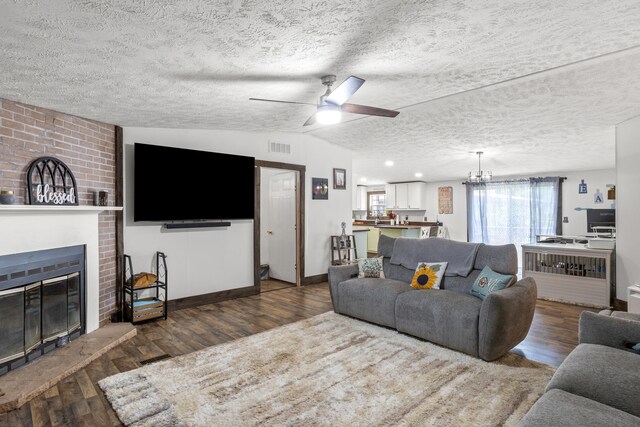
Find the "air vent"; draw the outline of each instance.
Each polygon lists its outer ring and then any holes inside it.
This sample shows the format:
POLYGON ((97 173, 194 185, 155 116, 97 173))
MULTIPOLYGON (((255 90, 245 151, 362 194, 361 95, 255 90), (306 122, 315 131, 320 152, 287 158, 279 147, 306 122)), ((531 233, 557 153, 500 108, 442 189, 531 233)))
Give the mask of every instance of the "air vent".
POLYGON ((31 276, 32 275, 40 274, 42 270, 40 269, 42 268, 35 268, 27 271, 27 275, 31 276))
POLYGON ((268 144, 268 150, 271 154, 272 153, 291 154, 291 148, 290 144, 280 143, 269 141, 268 144))

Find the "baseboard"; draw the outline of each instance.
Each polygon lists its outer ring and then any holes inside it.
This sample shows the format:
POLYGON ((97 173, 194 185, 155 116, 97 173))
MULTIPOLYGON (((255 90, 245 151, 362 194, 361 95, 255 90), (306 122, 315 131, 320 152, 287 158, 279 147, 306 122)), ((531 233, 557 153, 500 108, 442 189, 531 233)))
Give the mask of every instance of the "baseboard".
POLYGON ((259 287, 255 286, 240 288, 221 291, 171 300, 168 301, 168 309, 169 313, 172 311, 195 307, 208 304, 239 298, 260 294, 259 287))
POLYGON ((321 283, 329 281, 328 280, 328 274, 324 273, 326 274, 322 274, 311 276, 305 277, 301 279, 301 285, 308 285, 321 283))
POLYGON ((627 301, 622 300, 618 299, 614 299, 613 308, 617 311, 627 311, 628 307, 627 301))

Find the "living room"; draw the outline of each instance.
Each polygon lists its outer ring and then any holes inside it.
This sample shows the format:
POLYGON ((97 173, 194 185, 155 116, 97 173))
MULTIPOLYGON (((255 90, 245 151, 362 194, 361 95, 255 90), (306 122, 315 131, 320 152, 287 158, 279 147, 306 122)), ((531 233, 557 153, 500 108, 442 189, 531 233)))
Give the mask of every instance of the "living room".
MULTIPOLYGON (((512 2, 429 4, 423 2, 355 3, 226 2, 44 2, 0 1, 0 64, 0 298, 4 336, 13 337, 11 327, 19 325, 19 344, 5 340, 0 365, 0 425, 194 425, 307 424, 540 425, 546 401, 554 397, 569 408, 580 393, 547 397, 554 372, 568 373, 577 350, 604 336, 616 337, 622 367, 640 339, 637 325, 620 315, 632 314, 631 285, 640 282, 637 252, 640 115, 640 7, 634 2, 512 2), (472 191, 525 182, 529 207, 540 179, 556 178, 553 213, 513 214, 496 231, 486 222, 499 219, 498 198, 472 191), (360 282, 344 286, 360 273, 356 264, 332 266, 330 237, 375 232, 377 242, 357 258, 381 259, 386 278, 366 278, 373 294, 360 282), (394 238, 410 227, 418 233, 430 228, 446 231, 448 238, 411 239, 426 251, 452 244, 444 259, 408 257, 394 238), (589 213, 615 210, 615 250, 588 248, 589 213), (419 208, 385 202, 380 216, 371 211, 369 197, 393 194, 384 187, 417 182, 421 189, 419 208), (603 266, 581 261, 546 260, 550 249, 536 250, 535 234, 554 235, 554 250, 609 257, 603 266), (417 264, 448 261, 439 290, 412 289, 417 264), (514 280, 494 296, 468 294, 485 266, 514 280), (54 292, 64 293, 64 327, 44 326, 45 312, 54 292), (561 278, 527 267, 525 252, 545 267, 581 272, 582 277, 561 278), (553 287, 581 279, 595 288, 566 295, 553 287), (441 322, 435 326, 402 317, 413 309, 441 322), (342 113, 336 124, 320 124, 323 110, 342 113), (520 291, 513 306, 489 305, 520 291), (289 264, 291 279, 279 280, 279 263, 289 264), (499 396, 488 408, 471 395, 499 396), (163 158, 143 157, 145 146, 166 154, 163 158), (273 181, 268 172, 288 172, 287 181, 273 181), (286 198, 289 213, 270 212, 286 198), (540 216, 554 219, 542 227, 530 225, 540 216), (271 279, 261 280, 262 266, 269 264, 271 279), (441 298, 435 310, 423 297, 441 298), (284 247, 278 231, 286 228, 288 241, 284 247), (499 329, 505 318, 515 331, 499 329), (590 314, 612 308, 612 316, 590 314), (65 189, 53 187, 62 175, 65 189), (412 406, 417 392, 423 402, 412 406)), ((632 373, 616 402, 585 395, 591 422, 635 423, 640 413, 625 406, 639 384, 632 373)))

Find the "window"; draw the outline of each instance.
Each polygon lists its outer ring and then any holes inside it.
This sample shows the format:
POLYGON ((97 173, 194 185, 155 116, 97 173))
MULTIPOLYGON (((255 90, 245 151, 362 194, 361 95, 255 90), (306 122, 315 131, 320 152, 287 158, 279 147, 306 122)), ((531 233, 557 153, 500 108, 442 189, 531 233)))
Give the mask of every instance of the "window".
POLYGON ((367 192, 368 200, 367 210, 369 218, 382 217, 386 215, 386 196, 385 192, 367 192))
POLYGON ((545 234, 561 234, 561 222, 558 217, 561 213, 560 178, 533 178, 524 180, 478 183, 467 183, 467 207, 468 241, 473 242, 478 242, 498 245, 512 243, 517 247, 519 258, 521 258, 521 244, 535 243, 536 235, 545 234))

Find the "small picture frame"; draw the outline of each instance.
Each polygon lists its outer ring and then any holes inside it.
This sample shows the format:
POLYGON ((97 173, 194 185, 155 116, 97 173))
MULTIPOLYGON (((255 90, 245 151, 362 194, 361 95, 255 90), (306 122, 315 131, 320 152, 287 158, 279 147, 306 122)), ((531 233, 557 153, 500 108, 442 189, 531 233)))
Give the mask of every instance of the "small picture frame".
POLYGON ((312 200, 328 200, 328 193, 329 187, 327 178, 312 178, 312 200))
POLYGON ((333 168, 333 188, 339 190, 346 190, 346 169, 333 168))

